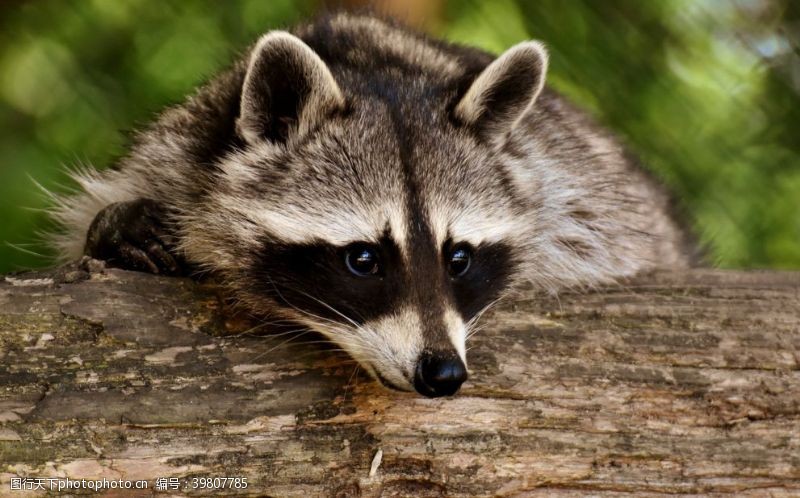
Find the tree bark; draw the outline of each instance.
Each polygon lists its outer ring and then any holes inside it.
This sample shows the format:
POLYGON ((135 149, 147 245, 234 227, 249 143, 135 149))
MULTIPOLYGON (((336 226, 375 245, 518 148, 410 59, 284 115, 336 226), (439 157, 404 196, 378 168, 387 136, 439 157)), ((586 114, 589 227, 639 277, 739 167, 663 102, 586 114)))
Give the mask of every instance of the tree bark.
POLYGON ((98 261, 88 261, 56 270, 0 277, 0 496, 25 496, 37 493, 9 492, 13 477, 149 479, 148 491, 114 491, 112 496, 152 496, 156 477, 185 478, 185 495, 354 496, 605 496, 681 494, 755 496, 800 496, 800 277, 798 273, 696 270, 680 274, 658 274, 590 293, 565 293, 556 298, 529 293, 499 306, 482 319, 483 328, 469 343, 470 379, 454 398, 436 399, 386 391, 358 372, 344 356, 299 337, 260 335, 227 311, 214 285, 103 268, 98 261), (192 489, 191 477, 248 477, 248 489, 192 489))

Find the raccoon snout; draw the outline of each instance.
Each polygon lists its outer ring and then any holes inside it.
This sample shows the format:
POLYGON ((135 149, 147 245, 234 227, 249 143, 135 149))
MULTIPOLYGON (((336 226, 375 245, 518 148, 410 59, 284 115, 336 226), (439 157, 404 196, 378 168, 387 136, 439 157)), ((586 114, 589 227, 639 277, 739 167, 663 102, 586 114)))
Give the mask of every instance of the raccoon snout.
POLYGON ((430 398, 454 395, 468 376, 466 367, 461 359, 456 354, 449 354, 423 353, 417 363, 414 380, 414 388, 421 394, 430 398))

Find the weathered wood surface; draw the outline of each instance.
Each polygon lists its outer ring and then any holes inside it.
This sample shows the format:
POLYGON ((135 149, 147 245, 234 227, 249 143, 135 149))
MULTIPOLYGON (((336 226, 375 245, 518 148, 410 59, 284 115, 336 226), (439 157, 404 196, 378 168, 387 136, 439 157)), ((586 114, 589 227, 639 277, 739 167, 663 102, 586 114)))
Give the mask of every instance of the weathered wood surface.
POLYGON ((283 338, 225 334, 242 330, 239 320, 226 320, 215 289, 192 282, 113 270, 84 272, 73 267, 49 273, 10 276, 0 283, 0 496, 25 496, 8 490, 12 476, 129 479, 248 476, 249 487, 240 494, 266 496, 604 496, 680 494, 754 496, 800 496, 800 273, 696 271, 680 275, 659 275, 592 294, 562 294, 560 300, 532 295, 501 307, 487 317, 469 352, 471 378, 455 398, 434 400, 385 391, 354 371, 354 365, 335 353, 304 342, 305 336, 282 346, 283 338), (384 458, 372 478, 370 466, 379 448, 384 458))

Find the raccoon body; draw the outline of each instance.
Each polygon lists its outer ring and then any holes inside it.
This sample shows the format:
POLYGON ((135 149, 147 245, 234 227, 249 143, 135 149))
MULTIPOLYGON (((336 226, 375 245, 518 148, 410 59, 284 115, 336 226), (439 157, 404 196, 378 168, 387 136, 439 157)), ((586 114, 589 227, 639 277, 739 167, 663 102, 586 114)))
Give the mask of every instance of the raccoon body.
POLYGON ((617 144, 544 84, 548 56, 539 42, 522 42, 496 58, 479 50, 436 41, 374 17, 337 14, 287 31, 268 32, 236 63, 180 105, 164 111, 154 124, 138 134, 127 156, 107 172, 82 171, 76 177, 84 192, 61 199, 54 215, 64 230, 55 240, 65 260, 85 253, 121 267, 176 275, 192 268, 215 273, 252 312, 295 320, 325 335, 344 349, 385 386, 435 396, 452 395, 467 377, 465 343, 471 324, 481 311, 523 282, 553 293, 563 287, 590 287, 658 267, 686 266, 684 235, 668 213, 666 194, 627 159, 617 144))

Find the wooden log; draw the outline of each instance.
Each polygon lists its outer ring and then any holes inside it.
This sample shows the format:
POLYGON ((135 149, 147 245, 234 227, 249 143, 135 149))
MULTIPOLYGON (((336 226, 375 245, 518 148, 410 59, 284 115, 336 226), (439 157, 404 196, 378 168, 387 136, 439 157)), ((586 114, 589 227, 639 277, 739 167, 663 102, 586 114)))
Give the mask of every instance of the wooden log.
POLYGON ((214 286, 104 268, 96 261, 56 270, 6 276, 0 284, 0 496, 34 496, 36 492, 9 492, 14 477, 148 479, 148 491, 115 491, 112 496, 152 496, 156 478, 179 477, 189 484, 184 495, 218 495, 221 490, 191 488, 191 477, 247 477, 247 489, 224 489, 225 495, 294 496, 606 496, 681 494, 755 496, 800 496, 800 280, 799 273, 696 270, 681 274, 658 274, 591 293, 564 293, 557 298, 528 294, 500 306, 483 318, 484 328, 469 344, 471 378, 454 398, 434 399, 386 391, 356 371, 351 360, 315 344, 243 330, 242 320, 229 317, 214 286))

